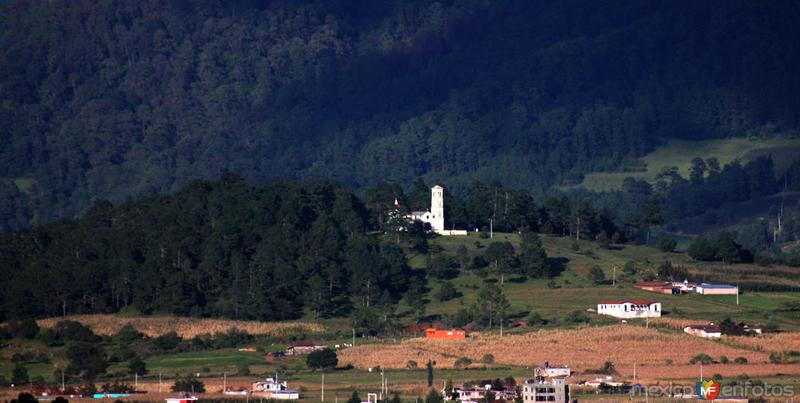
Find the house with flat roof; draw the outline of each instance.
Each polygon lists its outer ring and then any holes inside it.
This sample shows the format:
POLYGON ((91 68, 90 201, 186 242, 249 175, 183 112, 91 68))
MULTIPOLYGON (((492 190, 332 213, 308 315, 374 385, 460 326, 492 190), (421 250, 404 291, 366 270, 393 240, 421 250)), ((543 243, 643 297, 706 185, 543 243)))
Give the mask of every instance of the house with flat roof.
POLYGON ((697 294, 710 295, 737 295, 739 290, 737 286, 726 284, 718 284, 702 283, 695 286, 695 291, 697 294))
POLYGON ((597 304, 597 313, 626 319, 633 318, 649 318, 661 316, 661 302, 642 300, 617 300, 615 301, 603 301, 597 304))

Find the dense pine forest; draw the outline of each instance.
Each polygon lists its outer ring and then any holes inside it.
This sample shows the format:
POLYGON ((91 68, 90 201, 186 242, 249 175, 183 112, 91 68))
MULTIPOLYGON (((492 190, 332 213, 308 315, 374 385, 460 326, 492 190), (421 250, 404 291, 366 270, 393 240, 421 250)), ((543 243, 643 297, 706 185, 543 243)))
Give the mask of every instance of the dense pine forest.
POLYGON ((101 313, 132 309, 138 312, 269 320, 297 318, 306 310, 319 317, 372 315, 389 310, 403 297, 413 306, 424 300, 426 277, 447 278, 457 275, 459 268, 536 278, 558 276, 559 266, 548 259, 535 230, 584 239, 614 238, 618 243, 630 238, 630 229, 618 228, 607 216, 584 203, 573 205, 566 199, 554 199, 545 206, 537 206, 527 192, 476 184, 468 199, 448 198, 455 216, 471 228, 484 228, 492 218, 496 230, 524 232, 522 250, 514 251, 510 244, 493 243, 482 256, 471 262, 457 262, 449 256, 437 256, 427 270, 410 270, 406 253, 428 253, 428 233, 420 224, 392 219, 429 200, 430 189, 420 181, 406 193, 396 185, 384 183, 370 190, 363 201, 343 187, 326 183, 253 185, 230 173, 213 182, 199 180, 176 194, 151 197, 114 207, 107 201, 96 201, 81 220, 66 220, 0 237, 0 302, 0 317, 23 318, 78 313, 101 313), (396 197, 402 204, 398 211, 393 205, 396 197), (576 216, 584 220, 576 226, 576 216))
MULTIPOLYGON (((418 178, 446 182, 455 194, 466 195, 475 179, 525 190, 540 198, 553 186, 578 179, 585 171, 638 169, 636 159, 671 136, 692 139, 796 133, 800 122, 800 41, 800 4, 790 1, 624 1, 604 2, 566 1, 236 1, 159 2, 151 1, 19 1, 0 4, 0 225, 5 231, 87 214, 84 223, 103 216, 99 198, 118 203, 163 192, 176 192, 198 178, 212 179, 231 171, 253 182, 331 179, 361 193, 385 180, 409 185, 418 178)), ((348 234, 361 218, 343 224, 335 214, 307 207, 340 227, 342 242, 402 272, 392 249, 348 234)), ((189 257, 154 247, 166 233, 143 237, 141 253, 155 253, 190 278, 196 273, 189 257)), ((245 288, 266 287, 268 274, 247 271, 243 260, 231 280, 245 288)), ((114 288, 116 302, 132 297, 126 287, 155 287, 154 282, 118 278, 101 285, 114 288)), ((207 308, 227 313, 254 304, 279 304, 283 301, 234 300, 229 295, 207 308)), ((716 180, 715 172, 703 180, 668 181, 674 195, 716 180)), ((208 259, 210 265, 242 259, 222 245, 201 252, 232 254, 208 259)), ((148 291, 142 305, 187 296, 148 291)), ((663 208, 667 217, 692 213, 696 207, 690 203, 663 208)), ((154 215, 192 208, 192 202, 175 202, 154 215)), ((269 220, 270 214, 244 205, 258 220, 269 220)), ((253 250, 246 253, 270 260, 270 250, 253 250)), ((376 287, 393 298, 402 290, 376 287)), ((227 233, 220 242, 245 242, 227 233)), ((781 184, 747 191, 774 192, 781 184)), ((226 231, 224 223, 210 222, 215 231, 226 231)), ((303 222, 274 227, 286 232, 303 222)), ((87 232, 86 243, 103 238, 87 232)), ((132 220, 135 210, 116 219, 132 220)), ((186 250, 197 247, 188 236, 186 250)), ((733 188, 725 195, 743 196, 733 188)), ((132 251, 129 260, 144 259, 132 251)), ((59 259, 47 265, 71 264, 59 259)))

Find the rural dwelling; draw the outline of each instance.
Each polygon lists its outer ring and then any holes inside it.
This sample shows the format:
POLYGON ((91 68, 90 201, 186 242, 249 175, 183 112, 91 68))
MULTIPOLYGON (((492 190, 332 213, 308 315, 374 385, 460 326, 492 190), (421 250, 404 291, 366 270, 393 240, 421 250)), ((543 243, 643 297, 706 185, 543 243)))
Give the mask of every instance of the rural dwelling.
POLYGON ((635 284, 634 287, 644 290, 654 292, 665 294, 679 294, 681 293, 680 289, 674 286, 673 283, 669 282, 647 281, 649 282, 640 282, 635 284))
POLYGON ((712 325, 706 325, 688 326, 684 328, 684 332, 691 335, 705 338, 714 339, 718 339, 722 336, 719 326, 711 324, 712 325))
POLYGON ((286 349, 286 355, 295 355, 308 354, 312 352, 322 350, 328 347, 325 345, 319 345, 314 343, 310 341, 299 341, 294 343, 286 349))
POLYGON ((640 300, 620 300, 616 301, 604 301, 597 304, 597 313, 626 319, 633 318, 652 318, 661 316, 661 303, 659 302, 640 300))
POLYGON ((466 336, 466 331, 461 329, 440 330, 432 328, 425 329, 425 337, 431 339, 454 340, 464 340, 466 336))
POLYGON ((288 389, 288 385, 286 381, 278 382, 277 377, 275 378, 268 378, 264 381, 257 382, 253 383, 252 388, 253 393, 258 395, 260 397, 264 397, 269 399, 284 400, 296 400, 300 398, 300 392, 298 391, 288 389))
MULTIPOLYGON (((472 388, 468 389, 464 388, 454 388, 452 392, 457 395, 456 400, 462 403, 474 403, 483 402, 485 399, 486 389, 472 388)), ((445 400, 450 400, 450 395, 444 392, 445 400)))
POLYGON ((673 287, 679 289, 680 293, 688 293, 695 289, 696 284, 695 283, 691 283, 687 280, 682 281, 684 282, 680 282, 678 281, 672 282, 673 287))
POLYGON ((739 290, 737 286, 726 284, 716 284, 702 283, 695 286, 695 292, 699 294, 708 295, 737 295, 739 290))
POLYGON ((569 377, 571 374, 571 369, 567 366, 550 367, 549 362, 546 362, 544 367, 539 367, 535 368, 534 373, 535 376, 550 377, 569 377))

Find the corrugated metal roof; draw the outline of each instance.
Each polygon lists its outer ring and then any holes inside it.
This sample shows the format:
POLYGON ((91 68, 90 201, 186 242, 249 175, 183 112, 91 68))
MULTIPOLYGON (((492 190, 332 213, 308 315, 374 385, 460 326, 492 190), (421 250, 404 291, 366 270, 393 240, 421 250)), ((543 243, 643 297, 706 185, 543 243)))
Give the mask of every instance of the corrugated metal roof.
POLYGON ((736 286, 727 284, 716 284, 702 283, 698 285, 697 286, 697 287, 713 289, 730 289, 737 288, 736 286))

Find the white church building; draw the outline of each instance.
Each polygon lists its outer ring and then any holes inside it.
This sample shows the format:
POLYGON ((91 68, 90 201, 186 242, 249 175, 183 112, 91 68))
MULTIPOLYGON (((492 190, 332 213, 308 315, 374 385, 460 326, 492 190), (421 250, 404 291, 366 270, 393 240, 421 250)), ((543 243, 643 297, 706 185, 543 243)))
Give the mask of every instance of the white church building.
POLYGON ((430 224, 431 230, 440 235, 468 235, 466 230, 445 229, 444 218, 444 197, 443 199, 444 189, 442 186, 437 185, 432 187, 431 192, 431 204, 430 211, 412 211, 406 218, 413 221, 416 220, 430 224))

